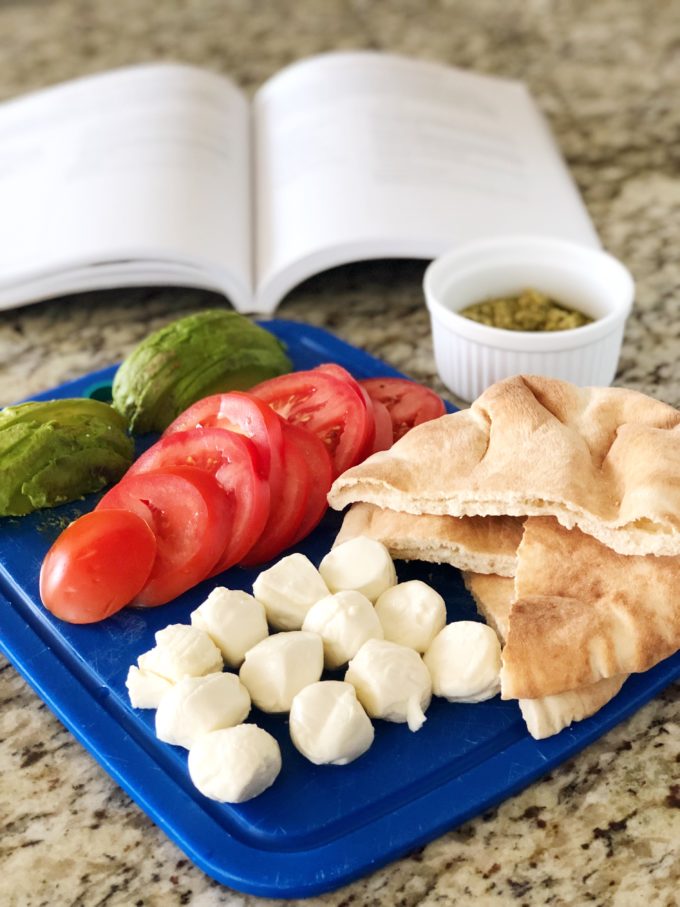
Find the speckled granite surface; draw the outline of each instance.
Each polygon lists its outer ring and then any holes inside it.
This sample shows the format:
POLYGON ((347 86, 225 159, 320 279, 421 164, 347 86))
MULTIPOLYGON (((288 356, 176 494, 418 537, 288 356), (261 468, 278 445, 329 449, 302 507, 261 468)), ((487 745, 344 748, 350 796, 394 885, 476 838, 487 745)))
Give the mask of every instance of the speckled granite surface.
MULTIPOLYGON (((148 59, 180 59, 224 70, 250 89, 293 58, 335 47, 384 48, 525 79, 550 120, 606 246, 632 269, 637 282, 636 308, 628 324, 617 382, 680 405, 680 4, 671 0, 612 0, 564 2, 509 0, 374 3, 333 0, 276 3, 210 0, 118 1, 6 0, 0 6, 0 97, 6 97, 85 72, 148 59)), ((370 877, 313 902, 334 907, 343 905, 528 904, 672 907, 680 902, 680 708, 677 684, 607 736, 518 797, 370 877)), ((216 885, 192 865, 109 779, 6 663, 0 659, 0 903, 5 907, 76 905, 253 905, 260 902, 216 885)), ((119 359, 146 331, 217 299, 199 292, 138 290, 60 300, 0 315, 0 403, 5 403, 119 359)), ((280 316, 323 325, 419 378, 436 383, 427 320, 420 293, 421 264, 360 265, 317 278, 295 292, 281 307, 280 316)))

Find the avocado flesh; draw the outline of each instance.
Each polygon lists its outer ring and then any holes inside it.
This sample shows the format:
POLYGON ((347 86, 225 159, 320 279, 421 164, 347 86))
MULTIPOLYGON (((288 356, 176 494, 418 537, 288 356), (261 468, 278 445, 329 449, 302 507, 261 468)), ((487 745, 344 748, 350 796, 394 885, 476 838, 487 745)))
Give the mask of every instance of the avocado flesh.
POLYGON ((21 516, 39 509, 78 499, 120 479, 132 462, 134 451, 132 439, 120 428, 122 419, 105 404, 97 403, 100 409, 89 406, 94 401, 80 400, 29 403, 7 408, 0 413, 0 516, 21 516))
POLYGON ((163 431, 180 413, 197 400, 214 393, 246 389, 262 381, 291 370, 292 365, 280 341, 270 333, 235 312, 217 309, 204 311, 176 321, 147 337, 122 363, 113 381, 113 406, 125 417, 133 433, 163 431))
POLYGON ((126 432, 126 424, 124 418, 108 404, 86 397, 81 398, 67 398, 44 401, 32 401, 8 406, 0 410, 0 432, 7 426, 27 422, 41 423, 48 422, 67 424, 75 419, 81 422, 86 420, 107 423, 120 432, 126 432))

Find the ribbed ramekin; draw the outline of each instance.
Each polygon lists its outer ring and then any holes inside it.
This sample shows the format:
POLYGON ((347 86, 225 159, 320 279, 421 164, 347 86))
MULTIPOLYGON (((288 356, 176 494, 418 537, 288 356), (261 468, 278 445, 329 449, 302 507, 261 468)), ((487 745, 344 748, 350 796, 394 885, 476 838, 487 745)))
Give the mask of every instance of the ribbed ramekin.
POLYGON ((518 236, 498 238, 466 244, 434 260, 425 271, 424 292, 431 319, 435 359, 440 377, 447 387, 464 400, 472 401, 494 382, 516 374, 535 374, 567 380, 581 386, 609 385, 614 378, 620 353, 625 322, 634 301, 634 281, 622 263, 604 251, 546 237, 518 236), (488 299, 517 294, 528 288, 538 290, 566 305, 580 310, 594 319, 592 323, 578 328, 553 332, 518 332, 488 326, 456 314, 468 305, 488 299))

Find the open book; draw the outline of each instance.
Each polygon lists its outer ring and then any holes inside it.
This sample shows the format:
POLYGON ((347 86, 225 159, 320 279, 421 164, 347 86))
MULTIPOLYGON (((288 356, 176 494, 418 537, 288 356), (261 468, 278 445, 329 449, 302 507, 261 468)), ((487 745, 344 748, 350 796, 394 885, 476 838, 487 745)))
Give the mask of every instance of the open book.
POLYGON ((523 84, 374 52, 335 52, 292 64, 264 84, 251 101, 226 77, 185 65, 149 64, 80 79, 0 105, 0 309, 78 291, 136 285, 195 286, 223 292, 239 312, 271 313, 289 290, 309 276, 336 265, 372 258, 431 258, 467 240, 507 233, 538 233, 598 246, 590 219, 542 117, 523 84))

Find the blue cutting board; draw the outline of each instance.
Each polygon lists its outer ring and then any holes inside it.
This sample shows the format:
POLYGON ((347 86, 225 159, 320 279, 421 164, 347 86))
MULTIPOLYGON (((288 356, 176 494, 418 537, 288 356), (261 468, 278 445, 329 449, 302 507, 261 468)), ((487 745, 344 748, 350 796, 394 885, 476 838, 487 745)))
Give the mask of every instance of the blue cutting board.
MULTIPOLYGON (((25 517, 0 521, 0 637, 0 649, 58 717, 151 818, 206 874, 235 889, 265 897, 304 897, 334 889, 422 845, 522 789, 623 720, 680 675, 680 654, 627 681, 619 695, 595 716, 543 742, 534 741, 526 732, 517 704, 496 699, 468 706, 434 699, 422 730, 412 734, 406 726, 377 721, 375 741, 369 752, 348 767, 313 766, 291 746, 286 717, 252 713, 250 719, 271 732, 282 746, 283 771, 271 789, 240 806, 220 805, 196 792, 188 777, 186 751, 156 741, 153 728, 154 712, 131 709, 124 684, 129 665, 154 644, 153 633, 169 623, 184 622, 216 583, 208 581, 165 607, 147 610, 126 609, 104 622, 89 626, 68 625, 55 619, 39 604, 38 579, 41 560, 64 524, 94 506, 96 495, 87 500, 25 517)), ((278 320, 264 323, 287 344, 296 368, 310 368, 324 361, 338 362, 358 377, 399 374, 390 367, 319 328, 278 320)), ((458 571, 453 567, 397 562, 399 580, 419 578, 433 585, 446 599, 449 619, 479 619, 458 571)), ((41 399, 71 396, 106 397, 115 369, 110 367, 41 395, 41 399)), ((317 563, 330 548, 340 524, 340 515, 330 512, 315 532, 297 547, 317 563)), ((236 568, 221 576, 219 584, 250 590, 257 571, 236 568)))

